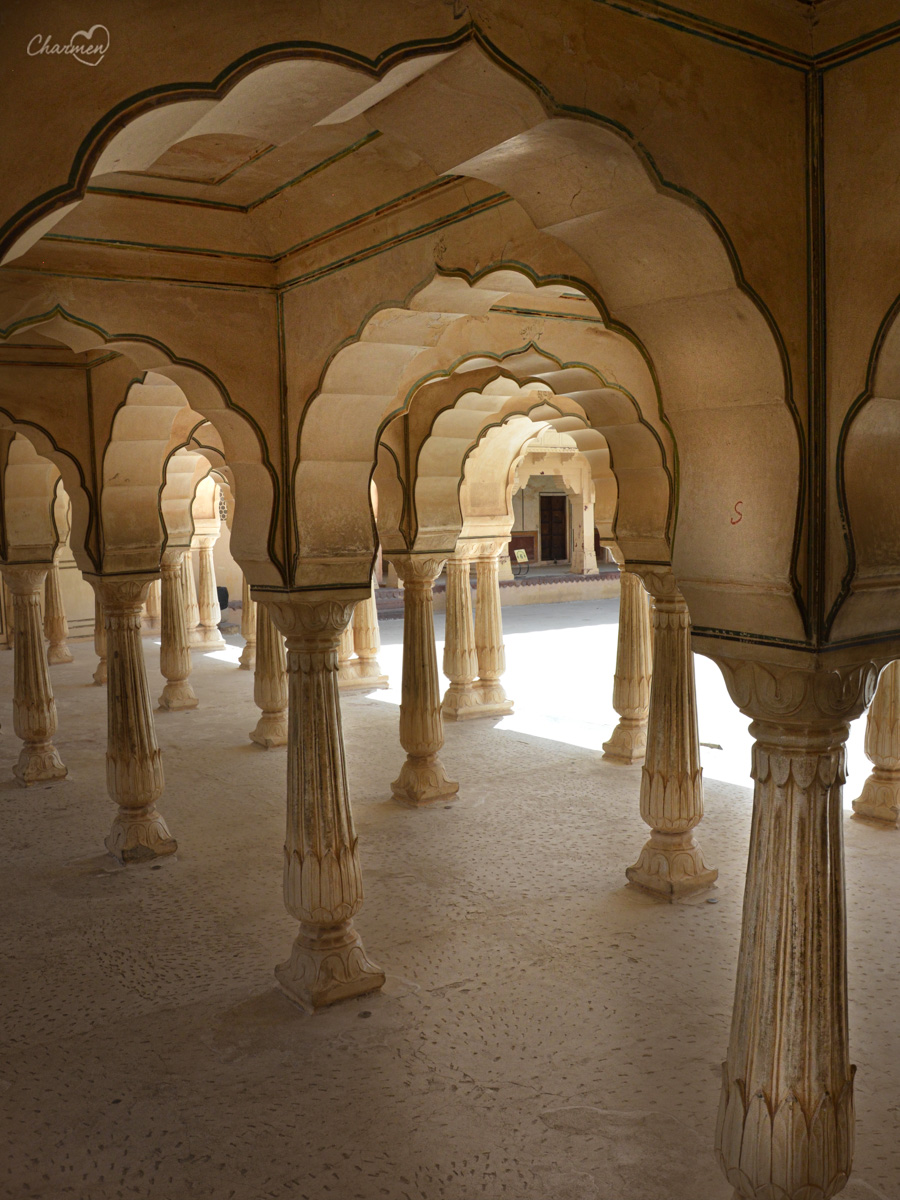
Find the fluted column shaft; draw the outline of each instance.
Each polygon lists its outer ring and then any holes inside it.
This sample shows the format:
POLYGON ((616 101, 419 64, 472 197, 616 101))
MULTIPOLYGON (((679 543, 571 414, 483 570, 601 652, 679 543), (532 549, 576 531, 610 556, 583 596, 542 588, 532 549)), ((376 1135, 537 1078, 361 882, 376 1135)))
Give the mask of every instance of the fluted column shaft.
POLYGON ((670 901, 713 885, 718 871, 706 867, 693 831, 704 815, 690 618, 684 599, 670 580, 664 590, 654 595, 652 616, 653 632, 653 662, 645 762, 641 773, 640 814, 652 831, 637 863, 625 872, 630 881, 670 901))
POLYGON ((468 717, 484 715, 480 709, 481 694, 474 684, 478 671, 478 659, 476 650, 470 579, 472 553, 471 546, 459 545, 455 554, 448 559, 446 575, 447 584, 446 601, 445 640, 443 659, 443 672, 451 682, 443 698, 441 709, 443 718, 450 720, 462 720, 468 717))
POLYGON ((226 645, 218 627, 221 617, 221 610, 218 601, 213 555, 213 548, 217 538, 204 536, 197 540, 199 558, 197 596, 199 615, 198 637, 195 646, 208 650, 221 649, 226 645))
POLYGON ((196 584, 194 578, 192 563, 192 552, 189 548, 185 553, 182 561, 183 587, 186 609, 186 620, 190 644, 195 647, 202 638, 202 632, 199 628, 200 619, 196 584))
POLYGON ((154 580, 149 587, 145 607, 147 628, 152 631, 159 631, 161 624, 161 610, 162 606, 161 593, 161 580, 154 580))
POLYGON ((350 623, 340 636, 338 647, 338 688, 345 688, 354 681, 354 675, 352 665, 354 651, 352 625, 350 623))
POLYGON ((480 554, 476 559, 476 594, 475 639, 478 667, 478 679, 476 686, 481 711, 479 715, 499 716, 513 712, 513 703, 507 696, 500 681, 506 667, 505 650, 503 642, 499 579, 498 556, 503 546, 502 542, 483 543, 480 554))
POLYGON ((609 740, 603 745, 604 759, 627 765, 643 761, 646 751, 652 668, 652 656, 649 600, 639 576, 624 570, 620 572, 620 599, 617 654, 613 691, 613 707, 621 718, 609 740))
POLYGON ((49 643, 47 652, 48 664, 53 665, 65 664, 73 662, 73 656, 67 645, 69 630, 61 592, 58 562, 54 559, 48 570, 44 587, 45 602, 44 609, 44 634, 49 643))
POLYGON ((449 780, 438 754, 444 742, 433 618, 433 583, 443 567, 444 559, 400 555, 390 558, 404 583, 404 615, 402 693, 400 712, 400 741, 408 756, 391 788, 396 799, 408 805, 419 806, 453 797, 458 792, 458 783, 449 780))
POLYGON ((91 581, 101 599, 107 639, 108 695, 107 789, 119 809, 105 844, 110 853, 124 863, 140 862, 174 853, 178 847, 156 805, 164 785, 162 761, 156 737, 144 659, 141 631, 143 602, 150 579, 137 577, 94 577, 91 581))
POLYGON ((107 650, 105 624, 100 598, 95 589, 95 619, 93 636, 95 652, 98 658, 98 664, 92 676, 94 684, 99 686, 107 684, 108 677, 107 664, 107 650))
POLYGON ((844 743, 850 726, 793 729, 782 724, 755 721, 750 728, 756 740, 753 757, 754 807, 733 1020, 717 1127, 716 1148, 721 1167, 740 1198, 828 1199, 842 1189, 850 1172, 853 1148, 853 1070, 850 1065, 846 981, 846 949, 841 788, 844 778, 844 743))
POLYGON ((0 573, 0 593, 2 593, 2 600, 5 625, 5 631, 7 639, 4 648, 10 651, 13 651, 14 635, 13 606, 12 599, 4 577, 0 573))
POLYGON ((873 694, 878 671, 872 662, 825 668, 810 654, 808 667, 799 668, 716 656, 734 702, 752 719, 754 800, 734 1008, 716 1135, 717 1158, 738 1200, 829 1200, 843 1189, 850 1173, 853 1151, 853 1068, 849 1061, 842 802, 848 722, 860 714, 873 694))
POLYGON ((14 614, 14 730, 24 744, 12 773, 26 786, 64 778, 68 772, 51 741, 57 729, 57 712, 44 651, 43 628, 41 612, 41 589, 49 564, 3 565, 3 575, 11 595, 14 614))
POLYGON ((894 825, 900 821, 900 660, 889 664, 882 673, 867 718, 865 738, 865 753, 873 765, 873 770, 866 780, 859 798, 852 801, 855 816, 894 825))
POLYGON ((254 682, 254 701, 261 710, 261 715, 256 727, 249 735, 252 740, 267 749, 285 745, 288 739, 288 689, 284 640, 281 634, 274 626, 264 603, 257 603, 256 659, 254 682))
POLYGON ((182 563, 184 551, 166 550, 161 566, 161 616, 160 671, 167 681, 158 702, 162 709, 172 711, 196 708, 198 700, 189 682, 192 665, 186 615, 182 563))
POLYGON ((256 654, 256 602, 252 599, 250 587, 246 578, 242 576, 241 634, 245 642, 239 660, 239 668, 246 670, 251 670, 255 668, 256 654))
POLYGON ((289 691, 288 793, 283 882, 285 907, 300 925, 289 959, 276 969, 276 979, 289 997, 310 1010, 379 989, 385 982, 384 973, 369 961, 352 923, 364 900, 358 846, 348 795, 337 678, 337 652, 340 635, 351 619, 352 604, 344 601, 300 598, 288 594, 269 602, 273 620, 287 638, 289 691))

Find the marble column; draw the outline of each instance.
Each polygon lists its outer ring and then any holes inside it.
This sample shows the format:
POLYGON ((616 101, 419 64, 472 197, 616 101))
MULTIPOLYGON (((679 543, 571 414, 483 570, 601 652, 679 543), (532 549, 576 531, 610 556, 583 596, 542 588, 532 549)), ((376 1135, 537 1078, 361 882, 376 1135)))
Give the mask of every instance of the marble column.
POLYGON ((646 752, 651 680, 652 655, 649 600, 639 576, 621 569, 617 656, 613 690, 613 705, 620 719, 610 738, 603 746, 605 760, 627 765, 642 762, 646 752))
POLYGON ((110 833, 104 842, 109 852, 122 863, 138 863, 173 854, 178 847, 156 805, 164 786, 163 767, 155 731, 142 644, 142 605, 151 579, 145 576, 94 577, 90 579, 101 601, 107 638, 108 684, 107 702, 108 728, 106 771, 108 794, 119 807, 110 833))
POLYGON ((734 701, 752 719, 754 804, 731 1035, 723 1079, 716 1138, 717 1158, 738 1200, 831 1200, 847 1183, 854 1151, 853 1069, 849 1057, 842 804, 841 797, 849 720, 861 712, 875 682, 875 665, 803 670, 717 658, 734 701))
POLYGON ((49 665, 67 664, 73 662, 73 656, 67 645, 69 630, 61 592, 58 562, 54 559, 47 572, 44 587, 44 635, 48 642, 47 656, 49 665))
POLYGON ((3 648, 12 652, 14 641, 13 604, 12 599, 4 578, 0 574, 0 591, 2 591, 2 600, 5 623, 5 631, 7 640, 3 648))
POLYGON ((388 676, 382 672, 377 657, 381 646, 374 583, 367 598, 358 602, 355 607, 352 620, 353 642, 356 655, 354 666, 358 682, 357 686, 367 689, 385 688, 389 686, 388 676))
POLYGON ((649 575, 646 582, 652 595, 653 657, 646 754, 641 776, 640 813, 652 832, 636 864, 625 871, 629 881, 670 901, 713 886, 718 870, 707 868, 693 831, 704 814, 690 620, 687 606, 670 573, 649 575))
POLYGON ((149 588, 145 605, 146 621, 148 630, 155 632, 160 630, 161 624, 161 580, 154 580, 149 588))
POLYGON ((170 711, 197 708, 198 699, 189 682, 192 664, 186 616, 182 563, 184 550, 168 550, 164 552, 161 567, 161 617, 160 670, 167 682, 159 699, 160 708, 170 711))
POLYGON ((254 670, 256 661, 256 602, 252 599, 250 587, 245 577, 242 576, 241 634, 245 642, 239 660, 239 669, 254 670))
POLYGON ((471 543, 459 542, 455 554, 447 560, 445 639, 443 658, 443 673, 451 681, 442 700, 441 711, 443 719, 456 721, 483 715, 480 704, 481 694, 475 684, 478 668, 471 595, 470 572, 473 550, 471 543))
POLYGON ((197 597, 199 616, 198 636, 194 644, 195 648, 206 650, 219 650, 225 648, 225 641, 218 628, 221 617, 221 610, 218 601, 213 556, 213 548, 217 538, 204 536, 195 539, 199 553, 197 597))
POLYGON ((3 577, 12 596, 14 637, 14 731, 24 744, 13 770, 14 775, 25 786, 64 778, 68 772, 51 740, 57 729, 57 712, 45 657, 41 609, 41 589, 49 564, 2 566, 3 577))
POLYGON ((192 559, 192 551, 187 549, 182 560, 183 582, 186 610, 186 621, 188 630, 189 640, 192 647, 196 646, 202 638, 202 631, 199 627, 200 618, 196 585, 193 572, 192 559))
POLYGON ((882 673, 868 714, 865 738, 865 753, 873 765, 873 770, 866 780, 860 796, 852 802, 854 816, 895 826, 900 820, 900 660, 889 664, 882 673))
POLYGON ((513 712, 513 702, 509 700, 500 681, 506 667, 505 652, 502 636, 502 623, 498 566, 498 555, 506 543, 502 540, 484 542, 476 559, 476 594, 475 641, 478 665, 478 679, 475 686, 479 699, 480 716, 501 716, 513 712))
POLYGON ((107 650, 105 624, 102 610, 102 606, 99 596, 95 589, 95 598, 94 648, 99 661, 92 678, 94 683, 99 686, 107 684, 108 679, 107 662, 107 650))
POLYGON ((343 599, 318 599, 284 593, 268 600, 272 619, 286 639, 289 687, 288 788, 283 888, 286 909, 300 924, 289 958, 275 969, 278 983, 289 997, 309 1011, 380 989, 386 980, 383 971, 369 960, 352 920, 362 907, 363 893, 358 847, 348 795, 337 678, 337 650, 340 637, 350 620, 354 604, 343 599))
POLYGON ((394 555, 391 561, 404 583, 404 609, 402 695, 400 710, 400 741, 408 756, 392 786, 394 797, 406 805, 421 806, 453 798, 458 791, 458 783, 449 780, 438 754, 444 742, 433 618, 433 583, 443 567, 444 559, 411 555, 394 555))
POLYGON ((338 646, 338 685, 340 689, 344 689, 352 685, 355 680, 355 673, 353 669, 353 656, 354 652, 353 643, 352 622, 344 630, 341 635, 338 646))
POLYGON ((254 702, 262 710, 257 726, 249 735, 252 741, 267 749, 288 744, 288 687, 284 641, 282 636, 272 623, 264 603, 257 603, 256 654, 254 685, 254 702))

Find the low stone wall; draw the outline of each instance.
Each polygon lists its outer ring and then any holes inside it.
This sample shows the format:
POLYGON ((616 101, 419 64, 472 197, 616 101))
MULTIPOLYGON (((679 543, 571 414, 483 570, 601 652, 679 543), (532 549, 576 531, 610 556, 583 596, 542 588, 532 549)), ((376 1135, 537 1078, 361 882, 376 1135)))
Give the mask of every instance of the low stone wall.
MULTIPOLYGON (((612 598, 619 596, 619 573, 617 567, 605 567, 599 575, 581 576, 567 574, 537 576, 520 580, 502 580, 500 584, 501 606, 508 606, 612 598)), ((381 588, 376 590, 376 601, 379 618, 386 619, 403 616, 403 588, 381 588)), ((433 591, 435 612, 444 612, 446 607, 446 587, 441 581, 435 584, 433 591)), ((475 588, 472 582, 473 602, 475 588)))

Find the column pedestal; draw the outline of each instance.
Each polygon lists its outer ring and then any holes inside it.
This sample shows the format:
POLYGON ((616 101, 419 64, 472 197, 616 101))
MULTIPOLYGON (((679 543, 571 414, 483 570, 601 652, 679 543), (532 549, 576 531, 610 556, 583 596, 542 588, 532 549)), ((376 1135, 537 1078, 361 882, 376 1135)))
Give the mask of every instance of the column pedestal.
POLYGON ((620 719, 610 738, 603 746, 603 760, 625 765, 632 765, 643 761, 646 751, 650 696, 652 655, 648 596, 639 577, 631 572, 620 571, 621 588, 616 669, 614 677, 613 706, 620 715, 620 719))
POLYGON ((671 902, 714 885, 718 871, 707 867, 693 832, 704 814, 693 662, 688 608, 671 575, 654 575, 649 584, 653 593, 653 662, 645 765, 642 769, 640 800, 641 817, 653 830, 636 864, 625 871, 630 882, 671 902))
POLYGON ((108 657, 108 710, 107 785, 110 796, 120 807, 105 843, 107 850, 123 864, 143 862, 173 854, 178 847, 156 805, 164 785, 163 767, 154 725, 142 647, 142 604, 151 579, 147 577, 95 577, 90 579, 101 601, 105 622, 108 657))
POLYGON ((166 550, 161 565, 161 622, 160 671, 167 681, 159 700, 160 709, 171 711, 192 709, 198 706, 198 699, 189 682, 192 665, 186 618, 182 563, 184 551, 166 550))
POLYGON ((452 799, 457 794, 459 785, 448 778, 438 753, 444 742, 433 621, 433 583, 443 567, 444 560, 427 557, 392 555, 391 562, 404 582, 404 629, 400 741, 407 754, 407 759, 392 786, 393 797, 406 805, 417 807, 452 799))
POLYGON ((866 780, 860 797, 852 802, 855 817, 894 827, 900 820, 900 660, 889 664, 883 671, 867 717, 865 740, 865 753, 873 765, 873 770, 866 780))
POLYGON ((285 745, 288 740, 288 689, 284 639, 272 623, 264 603, 257 603, 256 660, 254 682, 254 701, 261 710, 261 715, 256 727, 249 735, 252 741, 266 749, 285 745))
POLYGON ((288 795, 283 884, 285 907, 300 924, 289 958, 275 969, 276 979, 289 998, 309 1011, 380 989, 385 981, 384 972, 369 960, 352 920, 362 907, 363 895, 357 840, 348 797, 337 679, 337 649, 340 636, 350 621, 353 605, 343 600, 298 598, 289 593, 268 602, 279 642, 286 635, 289 688, 288 795))
POLYGON ((67 664, 73 662, 73 656, 67 645, 69 630, 61 593, 58 562, 54 560, 47 573, 44 588, 45 599, 44 614, 44 634, 49 643, 47 657, 49 665, 67 664))
POLYGON ((45 654, 41 613, 41 589, 49 564, 29 565, 3 565, 2 572, 12 598, 14 617, 14 730, 23 743, 18 760, 13 769, 14 776, 25 786, 63 779, 68 772, 52 742, 58 722, 45 654))

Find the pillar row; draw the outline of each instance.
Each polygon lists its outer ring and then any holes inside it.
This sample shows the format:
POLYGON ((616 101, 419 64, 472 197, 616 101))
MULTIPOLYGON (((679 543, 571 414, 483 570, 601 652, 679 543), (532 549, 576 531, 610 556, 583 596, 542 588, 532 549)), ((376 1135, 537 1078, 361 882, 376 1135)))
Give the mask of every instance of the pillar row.
POLYGON ((506 540, 482 541, 476 559, 476 590, 475 643, 478 666, 478 679, 475 685, 479 700, 480 715, 497 717, 513 712, 513 703, 507 696, 501 682, 506 666, 502 629, 498 559, 506 540))
POLYGON ((252 599, 250 587, 245 576, 242 577, 241 635, 245 643, 239 658, 239 669, 250 670, 255 669, 256 655, 256 601, 252 599))
POLYGON ((99 686, 106 685, 108 681, 106 632, 100 597, 95 589, 94 603, 95 609, 93 637, 95 652, 98 658, 98 663, 92 677, 94 684, 99 686))
POLYGON ((446 606, 443 672, 451 682, 442 700, 441 711, 443 719, 457 721, 484 715, 481 704, 483 695, 475 683, 478 672, 478 658, 476 649, 470 578, 471 565, 475 549, 471 542, 459 541, 455 553, 447 560, 446 577, 446 606))
POLYGON ((194 646, 207 651, 224 649, 225 644, 224 638, 218 628, 221 618, 221 611, 218 600, 213 555, 213 548, 218 538, 210 536, 200 536, 196 541, 198 552, 198 569, 197 600, 199 620, 194 646))

